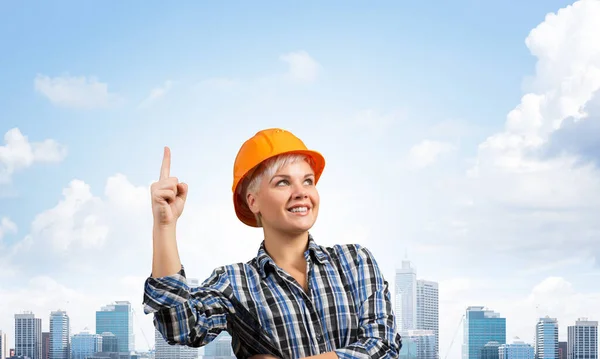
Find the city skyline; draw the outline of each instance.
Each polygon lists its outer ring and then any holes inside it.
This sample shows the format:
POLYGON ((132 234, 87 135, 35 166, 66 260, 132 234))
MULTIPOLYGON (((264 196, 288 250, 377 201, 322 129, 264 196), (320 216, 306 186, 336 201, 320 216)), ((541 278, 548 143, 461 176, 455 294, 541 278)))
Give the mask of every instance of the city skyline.
MULTIPOLYGON (((560 340, 556 329, 560 320, 547 316, 539 318, 532 328, 535 333, 531 341, 517 337, 511 338, 506 337, 506 328, 508 320, 499 313, 485 306, 470 306, 465 309, 466 315, 462 328, 465 332, 470 328, 476 328, 478 332, 469 332, 464 337, 475 336, 475 341, 465 340, 462 346, 462 358, 478 358, 478 352, 492 343, 497 343, 494 348, 499 354, 516 355, 516 359, 577 359, 566 354, 560 354, 559 345, 564 344, 569 352, 587 356, 592 359, 598 358, 599 337, 598 332, 598 320, 591 319, 586 317, 579 317, 575 322, 566 324, 568 336, 566 341, 560 340), (501 319, 501 326, 493 323, 482 324, 490 319, 496 321, 501 319), (531 348, 534 358, 527 357, 527 348, 531 348), (468 319, 471 312, 472 319, 468 319)), ((175 355, 181 359, 191 359, 195 355, 204 351, 199 348, 175 348, 168 345, 156 330, 153 331, 154 341, 151 352, 157 351, 166 357, 175 355)), ((115 350, 119 348, 114 334, 105 332, 97 333, 103 329, 96 329, 96 334, 90 334, 88 327, 77 333, 70 332, 68 324, 59 326, 61 333, 65 327, 69 333, 68 342, 73 344, 73 338, 78 338, 80 343, 75 346, 81 347, 84 341, 96 340, 90 336, 98 336, 104 338, 109 334, 115 338, 115 350)), ((39 331, 43 321, 29 310, 22 313, 14 313, 15 326, 20 326, 29 330, 39 331), (23 324, 23 319, 28 322, 23 324)), ((402 330, 407 346, 404 350, 415 350, 417 347, 412 347, 411 340, 415 340, 418 347, 418 338, 421 329, 402 330)), ((223 351, 220 343, 230 337, 226 332, 210 346, 211 350, 223 351)), ((103 307, 97 312, 102 312, 113 308, 120 303, 128 306, 128 302, 116 301, 103 307)), ((70 318, 67 312, 61 310, 51 311, 49 318, 55 316, 70 318)), ((131 352, 148 354, 148 350, 132 350, 131 352)), ((11 346, 9 341, 6 350, 16 350, 16 345, 11 346)), ((105 345, 101 344, 98 351, 108 351, 105 345)), ((42 349, 40 340, 40 347, 31 349, 41 353, 42 349)), ((53 334, 42 330, 39 334, 49 334, 51 339, 53 334)), ((6 334, 0 329, 0 337, 5 338, 6 334)), ((440 353, 440 359, 445 357, 445 353, 440 353)), ((192 283, 198 284, 196 279, 191 279, 192 283)), ((121 324, 112 324, 117 329, 121 324)), ((51 349, 54 344, 50 341, 51 349)), ((512 359, 508 357, 499 359, 512 359)), ((431 358, 429 356, 419 358, 431 358)))
POLYGON ((261 129, 278 126, 289 130, 325 156, 326 166, 317 186, 321 199, 318 222, 311 230, 317 244, 357 243, 371 250, 394 294, 395 270, 407 252, 420 277, 439 283, 439 354, 459 359, 464 338, 459 326, 466 307, 484 305, 507 317, 506 337, 532 340, 539 317, 559 318, 559 340, 567 340, 567 325, 580 317, 597 318, 600 305, 600 223, 597 219, 600 208, 600 43, 599 0, 533 0, 524 2, 446 1, 433 6, 427 2, 329 3, 316 2, 288 5, 276 1, 223 3, 183 2, 177 6, 133 0, 110 5, 68 0, 57 3, 4 2, 0 12, 0 42, 4 45, 0 75, 0 328, 14 341, 14 313, 28 310, 41 317, 44 332, 51 312, 60 309, 69 313, 72 331, 94 328, 97 309, 115 300, 131 302, 135 349, 149 348, 153 335, 152 317, 142 312, 143 286, 152 269, 152 219, 148 186, 158 178, 164 146, 172 148, 171 174, 189 184, 189 196, 177 229, 179 255, 188 275, 204 281, 216 267, 255 258, 263 236, 262 230, 245 227, 235 216, 232 200, 233 161, 241 143, 261 129))

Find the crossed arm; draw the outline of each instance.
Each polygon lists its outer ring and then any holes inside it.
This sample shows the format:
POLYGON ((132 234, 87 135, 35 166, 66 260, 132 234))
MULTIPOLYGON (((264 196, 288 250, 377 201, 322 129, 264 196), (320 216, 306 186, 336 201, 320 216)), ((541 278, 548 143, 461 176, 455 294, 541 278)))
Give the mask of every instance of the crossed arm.
MULTIPOLYGON (((359 329, 357 339, 348 346, 325 353, 305 358, 306 359, 393 359, 398 358, 402 344, 400 335, 395 332, 395 320, 388 286, 373 255, 367 248, 356 245, 356 270, 346 273, 351 284, 351 290, 358 295, 358 303, 359 329)), ((274 359, 273 356, 257 355, 249 359, 274 359)))

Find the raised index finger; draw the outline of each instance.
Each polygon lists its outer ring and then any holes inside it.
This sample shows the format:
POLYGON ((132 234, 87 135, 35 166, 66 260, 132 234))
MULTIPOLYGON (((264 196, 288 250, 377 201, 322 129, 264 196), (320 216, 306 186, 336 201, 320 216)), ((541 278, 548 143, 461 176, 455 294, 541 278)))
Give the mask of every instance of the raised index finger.
POLYGON ((163 160, 162 162, 160 174, 160 179, 165 179, 169 177, 170 175, 171 153, 169 147, 164 146, 164 151, 163 160))

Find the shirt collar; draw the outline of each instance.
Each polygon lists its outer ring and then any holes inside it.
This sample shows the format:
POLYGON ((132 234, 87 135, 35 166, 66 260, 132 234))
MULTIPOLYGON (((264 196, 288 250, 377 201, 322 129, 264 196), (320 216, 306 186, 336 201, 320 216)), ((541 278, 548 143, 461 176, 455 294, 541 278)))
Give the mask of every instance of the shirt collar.
MULTIPOLYGON (((266 277, 270 269, 274 269, 276 267, 275 263, 268 253, 266 253, 264 239, 259 248, 256 258, 256 263, 257 263, 259 272, 262 278, 266 277)), ((309 232, 309 239, 308 248, 304 254, 307 261, 310 260, 310 257, 320 264, 326 264, 329 260, 328 255, 314 240, 314 239, 309 232)))

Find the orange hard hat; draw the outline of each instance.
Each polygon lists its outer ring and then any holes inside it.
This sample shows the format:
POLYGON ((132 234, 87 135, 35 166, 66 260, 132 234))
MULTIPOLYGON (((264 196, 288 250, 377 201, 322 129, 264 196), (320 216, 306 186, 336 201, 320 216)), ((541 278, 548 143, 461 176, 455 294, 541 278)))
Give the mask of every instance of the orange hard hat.
POLYGON ((248 207, 243 193, 240 193, 240 187, 248 175, 266 160, 281 154, 295 153, 309 156, 313 162, 315 174, 315 184, 317 183, 323 171, 325 164, 324 157, 318 152, 313 150, 309 150, 301 140, 290 132, 283 129, 273 128, 259 131, 242 145, 235 159, 233 173, 233 187, 232 185, 234 207, 237 216, 244 224, 254 227, 259 227, 255 217, 248 207))

